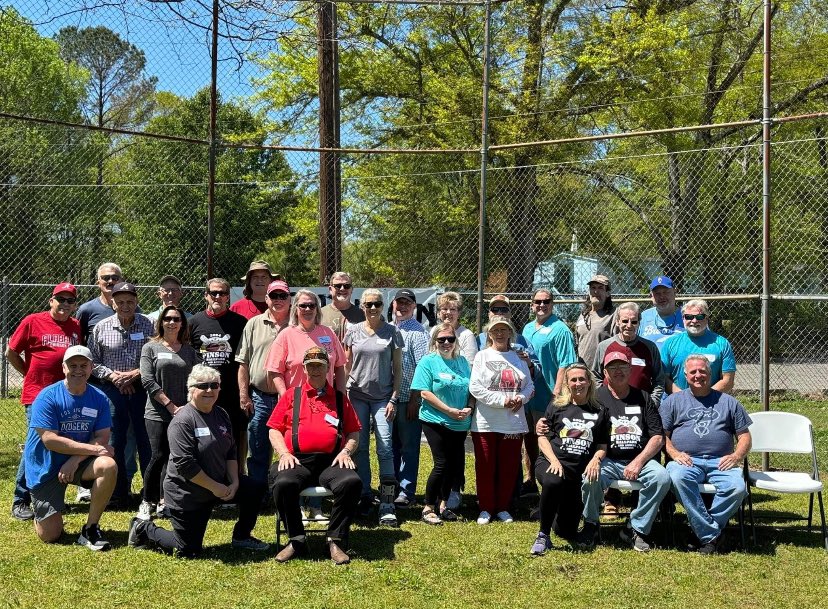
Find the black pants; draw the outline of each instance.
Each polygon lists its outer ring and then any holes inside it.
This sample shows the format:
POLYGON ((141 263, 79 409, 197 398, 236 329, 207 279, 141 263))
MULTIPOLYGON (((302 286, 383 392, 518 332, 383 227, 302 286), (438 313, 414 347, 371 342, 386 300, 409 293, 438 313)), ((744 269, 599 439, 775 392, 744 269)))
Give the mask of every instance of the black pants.
POLYGON ((462 476, 464 471, 465 439, 467 435, 467 431, 456 431, 439 424, 423 421, 422 427, 433 456, 433 467, 427 482, 425 492, 425 504, 439 507, 440 500, 447 500, 452 487, 462 476))
MULTIPOLYGON (((217 499, 197 508, 188 510, 169 509, 172 531, 159 527, 153 522, 148 522, 145 529, 146 537, 157 547, 168 552, 177 552, 180 556, 190 558, 198 556, 202 551, 205 532, 214 506, 221 502, 217 499)), ((265 485, 253 481, 246 476, 241 476, 238 490, 231 502, 237 504, 239 509, 239 518, 233 530, 233 539, 244 539, 249 537, 256 523, 259 511, 266 489, 265 485)))
POLYGON ((564 478, 548 472, 549 462, 542 456, 537 459, 535 467, 535 477, 541 484, 540 509, 540 531, 549 535, 554 525, 555 534, 570 541, 575 538, 583 509, 581 489, 582 483, 580 474, 573 471, 564 470, 564 478))
POLYGON ((163 493, 162 484, 166 471, 166 467, 170 452, 167 434, 168 422, 145 419, 145 424, 149 439, 152 454, 144 474, 142 497, 146 501, 158 504, 163 493))
POLYGON ((292 468, 278 471, 278 461, 270 467, 270 489, 281 518, 285 523, 289 539, 300 539, 305 533, 299 505, 300 493, 303 489, 314 486, 322 486, 332 491, 334 501, 327 533, 328 537, 335 540, 347 540, 349 529, 355 514, 362 490, 362 483, 356 471, 331 465, 333 457, 330 453, 315 454, 298 456, 300 463, 292 468))

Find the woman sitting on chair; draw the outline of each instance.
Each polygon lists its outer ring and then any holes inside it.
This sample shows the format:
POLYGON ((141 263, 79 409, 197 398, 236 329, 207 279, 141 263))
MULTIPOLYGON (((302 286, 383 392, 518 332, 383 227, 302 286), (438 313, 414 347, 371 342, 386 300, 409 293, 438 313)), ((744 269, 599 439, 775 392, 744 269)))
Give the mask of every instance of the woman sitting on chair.
POLYGON ((318 485, 331 490, 334 502, 327 532, 327 539, 330 556, 335 564, 345 564, 351 560, 346 553, 349 528, 354 517, 361 493, 362 485, 351 456, 358 446, 360 424, 355 412, 344 393, 334 390, 327 380, 329 362, 327 351, 319 346, 306 350, 303 361, 307 380, 300 386, 287 390, 277 403, 268 422, 270 440, 275 452, 279 455, 279 461, 270 467, 271 491, 281 519, 285 522, 290 542, 275 556, 278 563, 308 555, 299 501, 300 492, 306 488, 318 485))

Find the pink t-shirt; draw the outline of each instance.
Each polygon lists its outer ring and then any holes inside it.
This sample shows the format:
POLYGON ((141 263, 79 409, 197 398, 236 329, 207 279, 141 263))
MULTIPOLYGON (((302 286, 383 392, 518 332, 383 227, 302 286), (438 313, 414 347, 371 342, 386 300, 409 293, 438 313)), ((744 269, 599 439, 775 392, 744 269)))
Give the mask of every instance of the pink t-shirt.
POLYGON ((336 367, 345 365, 345 353, 339 340, 331 329, 326 326, 319 324, 309 334, 297 326, 290 326, 279 333, 270 350, 264 367, 267 371, 279 373, 283 375, 286 388, 298 386, 305 382, 306 378, 303 363, 304 354, 309 348, 317 346, 323 348, 327 351, 329 358, 329 366, 327 376, 328 383, 333 386, 333 375, 336 367))

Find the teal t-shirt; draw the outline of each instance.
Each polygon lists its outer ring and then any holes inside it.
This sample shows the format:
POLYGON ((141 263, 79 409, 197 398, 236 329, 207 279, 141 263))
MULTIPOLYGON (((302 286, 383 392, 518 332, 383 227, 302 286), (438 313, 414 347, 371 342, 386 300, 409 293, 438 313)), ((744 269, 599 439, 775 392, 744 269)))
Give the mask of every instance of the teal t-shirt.
POLYGON ((710 363, 711 371, 711 385, 721 380, 723 372, 735 372, 736 368, 735 358, 731 345, 727 339, 708 329, 700 337, 694 337, 686 332, 674 334, 665 343, 661 351, 662 365, 674 384, 681 389, 687 389, 688 385, 684 372, 684 362, 690 354, 704 354, 710 363))
POLYGON ((539 377, 535 381, 535 395, 527 405, 530 410, 541 412, 545 412, 552 398, 552 394, 559 369, 577 362, 574 338, 571 331, 563 321, 553 314, 545 322, 541 327, 537 328, 534 320, 526 324, 523 329, 522 334, 531 344, 540 363, 543 381, 539 377))
MULTIPOLYGON (((412 382, 412 390, 429 391, 434 394, 449 407, 461 409, 465 407, 468 401, 470 376, 471 372, 469 364, 464 357, 460 356, 454 359, 445 359, 438 353, 432 352, 419 361, 412 382)), ((443 425, 449 429, 457 431, 469 431, 471 422, 471 417, 461 421, 454 420, 435 408, 422 398, 419 413, 420 420, 431 423, 443 425)))

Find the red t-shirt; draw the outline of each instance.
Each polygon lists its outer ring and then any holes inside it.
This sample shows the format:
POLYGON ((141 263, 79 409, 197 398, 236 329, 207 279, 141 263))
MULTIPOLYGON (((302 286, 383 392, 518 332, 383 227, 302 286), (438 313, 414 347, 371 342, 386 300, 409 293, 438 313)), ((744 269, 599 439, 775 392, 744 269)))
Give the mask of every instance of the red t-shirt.
MULTIPOLYGON (((302 453, 332 453, 336 436, 336 402, 335 393, 330 384, 326 384, 325 393, 320 399, 317 394, 317 390, 303 382, 300 408, 299 443, 302 453), (326 415, 331 416, 326 421, 326 415)), ((294 455, 292 435, 294 388, 290 388, 277 403, 267 423, 267 427, 280 431, 284 437, 287 448, 294 455)), ((343 414, 341 447, 345 445, 347 435, 361 429, 358 418, 347 396, 343 396, 343 414)))
POLYGON ((24 379, 21 401, 24 404, 32 404, 40 391, 45 387, 63 379, 62 358, 67 348, 80 343, 81 330, 79 321, 72 317, 63 322, 56 322, 48 311, 29 315, 25 317, 10 339, 9 348, 23 356, 29 366, 24 379))
POLYGON ((246 297, 237 301, 230 306, 230 310, 235 312, 243 316, 248 320, 257 315, 264 313, 268 308, 266 302, 258 302, 246 297))

